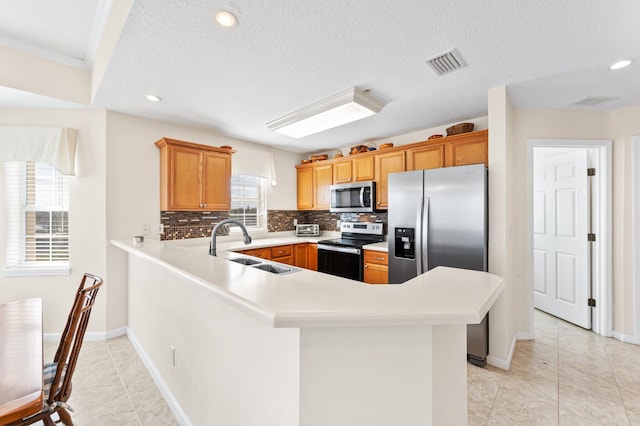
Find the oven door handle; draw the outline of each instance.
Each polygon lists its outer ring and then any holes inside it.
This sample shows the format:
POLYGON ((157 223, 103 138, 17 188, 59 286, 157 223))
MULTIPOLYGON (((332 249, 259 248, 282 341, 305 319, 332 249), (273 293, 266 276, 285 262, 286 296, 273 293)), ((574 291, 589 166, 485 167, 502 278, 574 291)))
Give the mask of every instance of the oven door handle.
POLYGON ((353 254, 360 255, 361 251, 362 250, 358 248, 348 247, 334 246, 328 245, 318 244, 318 250, 324 250, 338 252, 353 254))

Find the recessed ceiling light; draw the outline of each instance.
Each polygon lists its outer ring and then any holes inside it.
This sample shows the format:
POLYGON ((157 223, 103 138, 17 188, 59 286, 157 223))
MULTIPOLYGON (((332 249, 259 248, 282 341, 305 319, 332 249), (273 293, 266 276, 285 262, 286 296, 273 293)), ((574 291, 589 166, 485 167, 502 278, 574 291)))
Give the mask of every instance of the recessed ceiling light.
POLYGON ((224 27, 231 27, 235 26, 237 22, 237 18, 230 12, 225 10, 221 10, 215 13, 215 18, 216 22, 220 25, 224 27))
POLYGON ((163 100, 159 96, 151 94, 150 94, 146 96, 146 99, 153 102, 157 102, 163 100))
POLYGON ((610 70, 616 70, 624 68, 630 65, 633 62, 630 60, 621 60, 623 61, 619 61, 610 66, 610 70))

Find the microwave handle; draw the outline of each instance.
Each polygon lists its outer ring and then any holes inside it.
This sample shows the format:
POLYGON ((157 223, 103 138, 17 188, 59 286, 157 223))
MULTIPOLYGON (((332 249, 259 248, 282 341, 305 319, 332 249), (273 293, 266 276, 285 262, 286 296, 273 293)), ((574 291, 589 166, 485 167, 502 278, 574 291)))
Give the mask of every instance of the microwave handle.
POLYGON ((362 207, 366 207, 364 201, 364 196, 365 188, 364 186, 360 188, 360 206, 362 207))

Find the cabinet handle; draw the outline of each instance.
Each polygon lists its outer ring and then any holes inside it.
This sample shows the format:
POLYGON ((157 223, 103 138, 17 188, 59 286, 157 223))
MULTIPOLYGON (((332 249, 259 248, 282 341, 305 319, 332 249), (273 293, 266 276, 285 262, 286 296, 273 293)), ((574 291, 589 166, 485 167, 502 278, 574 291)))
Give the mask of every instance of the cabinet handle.
POLYGON ((368 268, 368 264, 365 264, 364 268, 368 268))
POLYGON ((382 261, 384 260, 384 258, 376 257, 374 257, 375 260, 382 261))

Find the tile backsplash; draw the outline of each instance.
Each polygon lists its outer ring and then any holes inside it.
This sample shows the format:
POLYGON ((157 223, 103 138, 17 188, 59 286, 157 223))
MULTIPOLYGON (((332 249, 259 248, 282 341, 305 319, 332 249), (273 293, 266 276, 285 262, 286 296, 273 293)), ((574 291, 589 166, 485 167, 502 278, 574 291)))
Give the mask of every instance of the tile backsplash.
MULTIPOLYGON (((353 221, 384 222, 386 231, 387 225, 387 212, 367 214, 363 213, 331 213, 327 211, 270 210, 267 214, 268 232, 295 231, 294 219, 297 219, 298 223, 312 223, 320 225, 320 230, 333 231, 339 231, 337 221, 353 221)), ((191 212, 187 211, 175 212, 162 211, 161 216, 161 222, 164 226, 165 233, 161 235, 161 240, 170 240, 194 238, 209 237, 214 226, 220 221, 229 217, 227 211, 213 212, 191 212)), ((228 229, 223 228, 219 235, 228 235, 228 229)))

